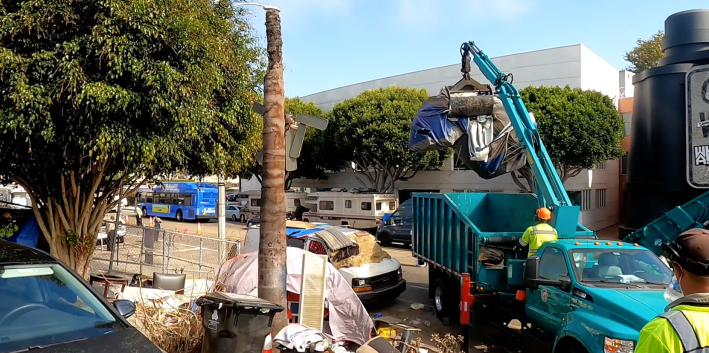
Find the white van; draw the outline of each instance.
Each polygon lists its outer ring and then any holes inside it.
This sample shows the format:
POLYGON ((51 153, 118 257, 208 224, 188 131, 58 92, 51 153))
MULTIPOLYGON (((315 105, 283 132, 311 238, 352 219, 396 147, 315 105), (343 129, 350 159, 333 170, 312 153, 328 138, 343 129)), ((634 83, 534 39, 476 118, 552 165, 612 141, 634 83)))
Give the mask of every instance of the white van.
MULTIPOLYGON (((364 304, 389 300, 393 300, 400 296, 406 289, 406 282, 403 278, 401 264, 380 248, 375 239, 371 234, 354 229, 302 222, 287 221, 286 225, 287 241, 288 246, 301 248, 318 254, 329 255, 330 261, 350 284, 360 299, 364 304), (355 248, 360 251, 356 254, 355 248)), ((260 235, 260 227, 256 224, 247 231, 243 252, 253 252, 258 251, 260 235)))

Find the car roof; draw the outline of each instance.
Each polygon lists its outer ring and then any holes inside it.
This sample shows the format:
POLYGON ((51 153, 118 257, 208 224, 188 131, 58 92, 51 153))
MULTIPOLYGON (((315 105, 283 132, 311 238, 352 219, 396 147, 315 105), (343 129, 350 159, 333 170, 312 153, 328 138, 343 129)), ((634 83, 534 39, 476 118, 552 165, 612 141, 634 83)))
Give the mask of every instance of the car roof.
POLYGON ((58 261, 49 255, 42 251, 29 247, 4 240, 0 240, 0 264, 6 265, 11 264, 51 263, 58 263, 58 261))

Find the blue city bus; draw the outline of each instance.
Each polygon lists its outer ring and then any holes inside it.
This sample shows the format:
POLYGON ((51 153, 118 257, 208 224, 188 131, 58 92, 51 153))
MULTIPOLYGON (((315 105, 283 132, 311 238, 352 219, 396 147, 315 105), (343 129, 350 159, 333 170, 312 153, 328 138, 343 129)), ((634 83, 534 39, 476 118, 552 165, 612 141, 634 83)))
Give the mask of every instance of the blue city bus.
POLYGON ((188 220, 202 220, 207 221, 217 218, 216 209, 216 204, 218 197, 218 187, 212 184, 189 182, 162 182, 162 184, 152 188, 140 188, 136 196, 137 202, 137 206, 142 209, 144 217, 155 216, 163 218, 172 218, 179 221, 188 220))

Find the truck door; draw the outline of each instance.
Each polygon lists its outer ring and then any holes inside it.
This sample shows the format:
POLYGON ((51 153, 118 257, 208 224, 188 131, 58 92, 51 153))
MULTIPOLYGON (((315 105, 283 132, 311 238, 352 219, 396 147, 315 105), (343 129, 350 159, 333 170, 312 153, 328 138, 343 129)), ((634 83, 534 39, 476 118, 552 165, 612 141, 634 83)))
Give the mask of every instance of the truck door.
MULTIPOLYGON (((552 286, 539 286, 539 289, 533 291, 528 294, 527 307, 527 312, 531 321, 547 332, 558 332, 565 323, 562 320, 570 310, 571 289, 566 290, 552 286)), ((548 245, 544 250, 540 259, 539 270, 539 279, 558 280, 564 278, 569 279, 569 270, 565 255, 560 249, 548 245)))

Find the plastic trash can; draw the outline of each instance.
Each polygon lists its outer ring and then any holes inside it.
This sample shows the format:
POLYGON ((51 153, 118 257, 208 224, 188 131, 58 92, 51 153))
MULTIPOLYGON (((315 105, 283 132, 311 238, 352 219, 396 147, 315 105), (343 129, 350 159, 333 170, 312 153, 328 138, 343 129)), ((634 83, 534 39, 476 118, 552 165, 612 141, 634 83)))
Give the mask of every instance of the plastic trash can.
POLYGON ((263 353, 265 339, 270 333, 275 314, 284 310, 282 306, 269 302, 254 296, 215 292, 199 298, 196 302, 201 308, 204 329, 202 349, 201 353, 263 353))

